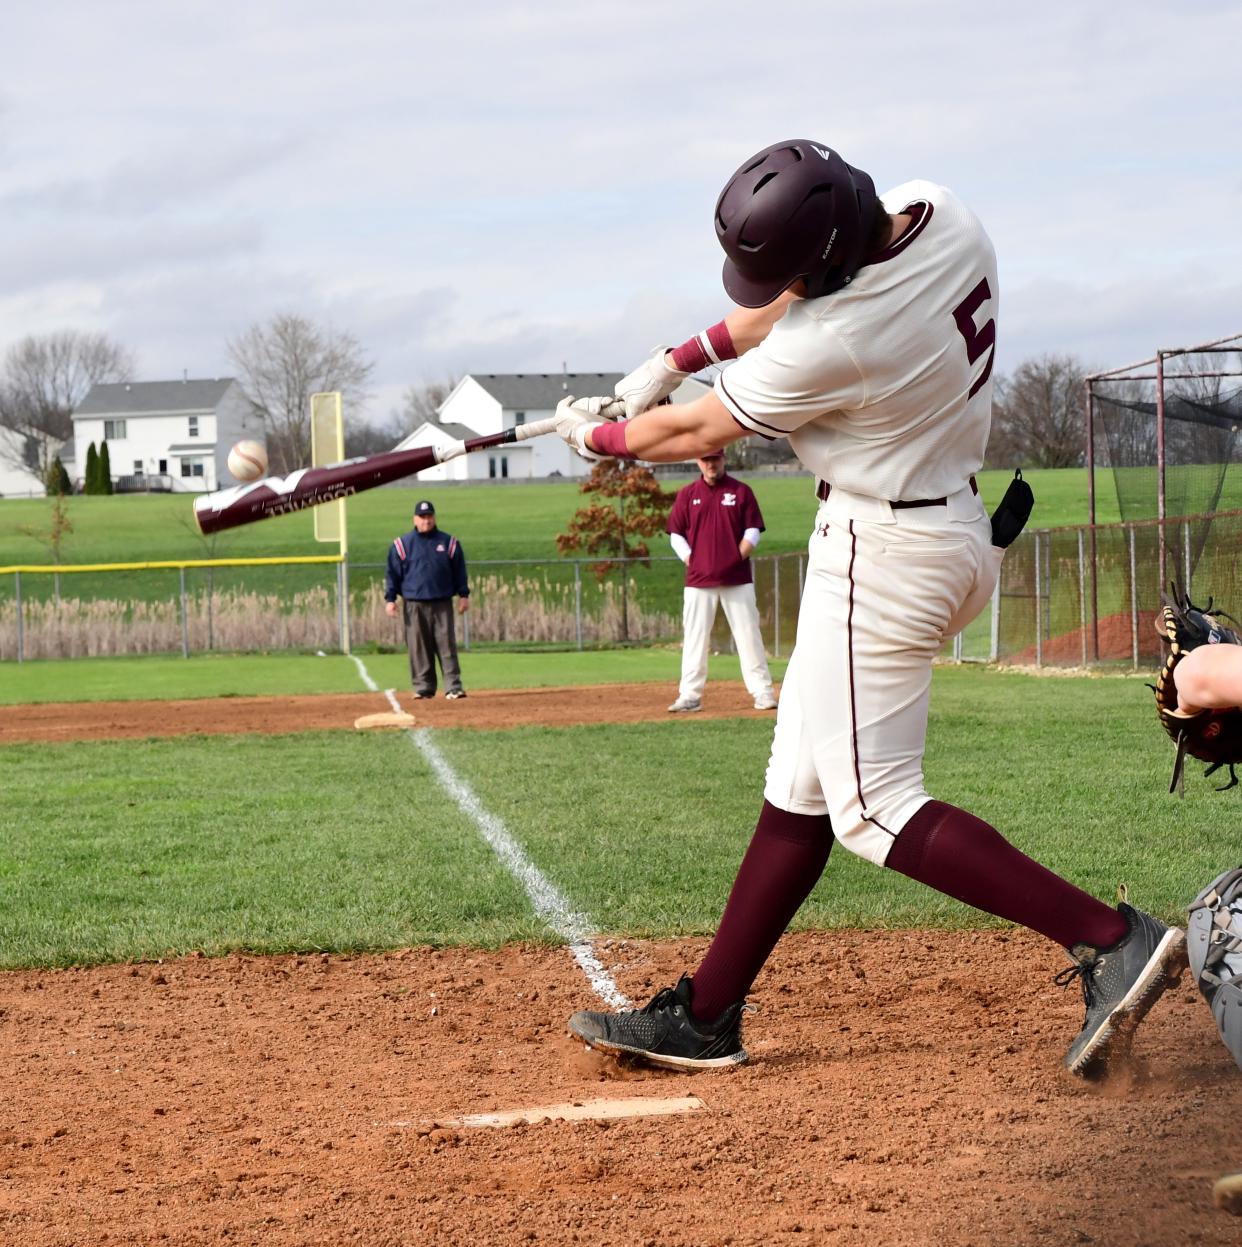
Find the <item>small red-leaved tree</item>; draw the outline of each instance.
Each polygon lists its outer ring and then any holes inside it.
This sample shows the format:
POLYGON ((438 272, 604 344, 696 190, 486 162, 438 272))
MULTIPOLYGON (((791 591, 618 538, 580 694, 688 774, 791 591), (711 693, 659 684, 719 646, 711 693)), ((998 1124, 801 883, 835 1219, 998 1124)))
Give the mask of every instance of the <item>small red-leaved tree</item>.
POLYGON ((581 551, 588 555, 604 555, 589 567, 599 583, 619 572, 621 581, 622 640, 628 640, 628 595, 626 585, 627 560, 638 560, 649 567, 650 550, 645 540, 663 531, 674 496, 664 492, 650 469, 630 462, 608 459, 595 464, 590 477, 580 487, 580 492, 600 499, 578 510, 570 520, 567 530, 555 538, 561 554, 581 551))

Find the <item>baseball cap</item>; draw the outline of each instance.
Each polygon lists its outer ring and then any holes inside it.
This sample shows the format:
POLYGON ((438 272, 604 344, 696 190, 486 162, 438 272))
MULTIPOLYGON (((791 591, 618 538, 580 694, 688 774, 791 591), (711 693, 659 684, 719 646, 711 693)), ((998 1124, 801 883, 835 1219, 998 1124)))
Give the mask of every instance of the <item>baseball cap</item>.
POLYGON ((415 516, 427 516, 435 514, 435 509, 433 504, 428 500, 420 500, 415 504, 414 513, 415 516))

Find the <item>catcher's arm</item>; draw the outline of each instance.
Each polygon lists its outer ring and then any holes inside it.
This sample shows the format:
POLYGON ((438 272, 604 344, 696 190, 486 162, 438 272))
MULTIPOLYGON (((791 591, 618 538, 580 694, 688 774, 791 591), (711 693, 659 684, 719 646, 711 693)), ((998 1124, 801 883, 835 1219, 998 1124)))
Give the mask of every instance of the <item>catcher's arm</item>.
POLYGON ((1234 765, 1242 760, 1242 679, 1242 644, 1234 631, 1224 626, 1213 612, 1210 599, 1205 610, 1195 606, 1186 595, 1175 592, 1166 601, 1156 625, 1166 644, 1166 657, 1153 688, 1159 722, 1178 748, 1169 791, 1181 791, 1183 764, 1187 755, 1211 764, 1208 775, 1221 766, 1228 766, 1232 777, 1234 765))
POLYGON ((1183 656, 1173 669, 1173 679, 1177 694, 1177 712, 1191 717, 1205 710, 1242 706, 1242 645, 1201 645, 1183 656))

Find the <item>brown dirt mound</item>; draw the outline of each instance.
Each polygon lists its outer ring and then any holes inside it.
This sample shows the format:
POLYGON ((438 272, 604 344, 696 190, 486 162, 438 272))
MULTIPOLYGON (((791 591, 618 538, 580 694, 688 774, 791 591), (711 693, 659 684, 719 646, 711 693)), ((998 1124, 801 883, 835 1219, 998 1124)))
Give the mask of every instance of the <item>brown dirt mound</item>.
MULTIPOLYGON (((382 693, 299 696, 206 698, 174 701, 137 701, 54 703, 0 707, 0 745, 11 742, 165 737, 192 734, 283 733, 314 730, 352 729, 356 717, 392 708, 382 693)), ((667 708, 676 691, 666 683, 475 691, 462 700, 415 700, 407 690, 396 694, 403 709, 414 714, 419 726, 503 729, 524 725, 577 726, 602 722, 626 723, 669 719, 667 708)), ((700 718, 718 718, 750 715, 771 718, 771 712, 756 712, 741 682, 712 682, 700 718)))
MULTIPOLYGON (((1059 1064, 1081 1017, 1079 999, 1050 985, 1059 954, 1027 934, 803 933, 786 938, 760 979, 746 1037, 754 1062, 731 1073, 690 1076, 612 1067, 564 1037, 566 1014, 593 1001, 567 951, 532 947, 489 952, 417 949, 382 956, 195 959, 93 970, 0 974, 0 1064, 7 1082, 0 1117, 0 1242, 28 1247, 92 1244, 593 1244, 883 1244, 887 1247, 1236 1244, 1240 1223, 1211 1207, 1211 1181, 1242 1161, 1238 1076, 1189 980, 1159 1003, 1138 1034, 1132 1070, 1102 1087, 1070 1079, 1059 1064), (700 1096, 708 1110, 686 1117, 470 1130, 434 1124, 456 1115, 610 1096, 700 1096)), ((624 991, 640 1000, 702 954, 702 941, 646 945, 619 941, 601 949, 624 991)))
MULTIPOLYGON (((1134 638, 1131 617, 1127 612, 1100 617, 1098 621, 1099 660, 1104 661, 1126 662, 1134 660, 1134 638)), ((1047 664, 1079 666, 1082 662, 1083 648, 1083 631, 1079 628, 1044 640, 1041 647, 1042 661, 1047 664)), ((1155 666, 1163 654, 1161 639, 1155 629, 1155 612, 1140 612, 1138 623, 1138 650, 1140 662, 1146 661, 1155 666)), ((1030 646, 1012 656, 1012 661, 1019 664, 1035 663, 1036 647, 1030 646)), ((1088 629, 1087 642, 1089 655, 1093 639, 1088 629)))

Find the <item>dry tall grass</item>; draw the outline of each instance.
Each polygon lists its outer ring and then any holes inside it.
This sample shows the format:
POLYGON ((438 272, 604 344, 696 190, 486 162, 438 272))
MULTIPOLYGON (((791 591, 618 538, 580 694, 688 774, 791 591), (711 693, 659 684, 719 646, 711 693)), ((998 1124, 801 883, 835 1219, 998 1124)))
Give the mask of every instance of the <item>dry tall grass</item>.
MULTIPOLYGON (((23 657, 33 659, 176 652, 182 648, 183 630, 180 602, 176 597, 168 600, 126 601, 99 599, 26 600, 23 604, 23 657)), ((290 597, 241 591, 200 592, 186 596, 185 626, 190 650, 332 650, 338 646, 338 617, 335 591, 318 586, 290 597)), ((471 642, 576 642, 574 588, 537 581, 484 576, 473 580, 469 621, 458 621, 459 644, 468 625, 471 642)), ((380 593, 371 592, 351 598, 351 625, 354 644, 404 645, 400 621, 387 618, 380 593)), ((583 610, 582 633, 586 643, 610 643, 622 639, 620 587, 610 584, 592 592, 583 610)), ((654 640, 680 636, 680 620, 664 612, 644 610, 632 581, 629 588, 628 629, 630 640, 654 640)), ((0 661, 17 658, 17 623, 15 602, 0 600, 0 661)))

